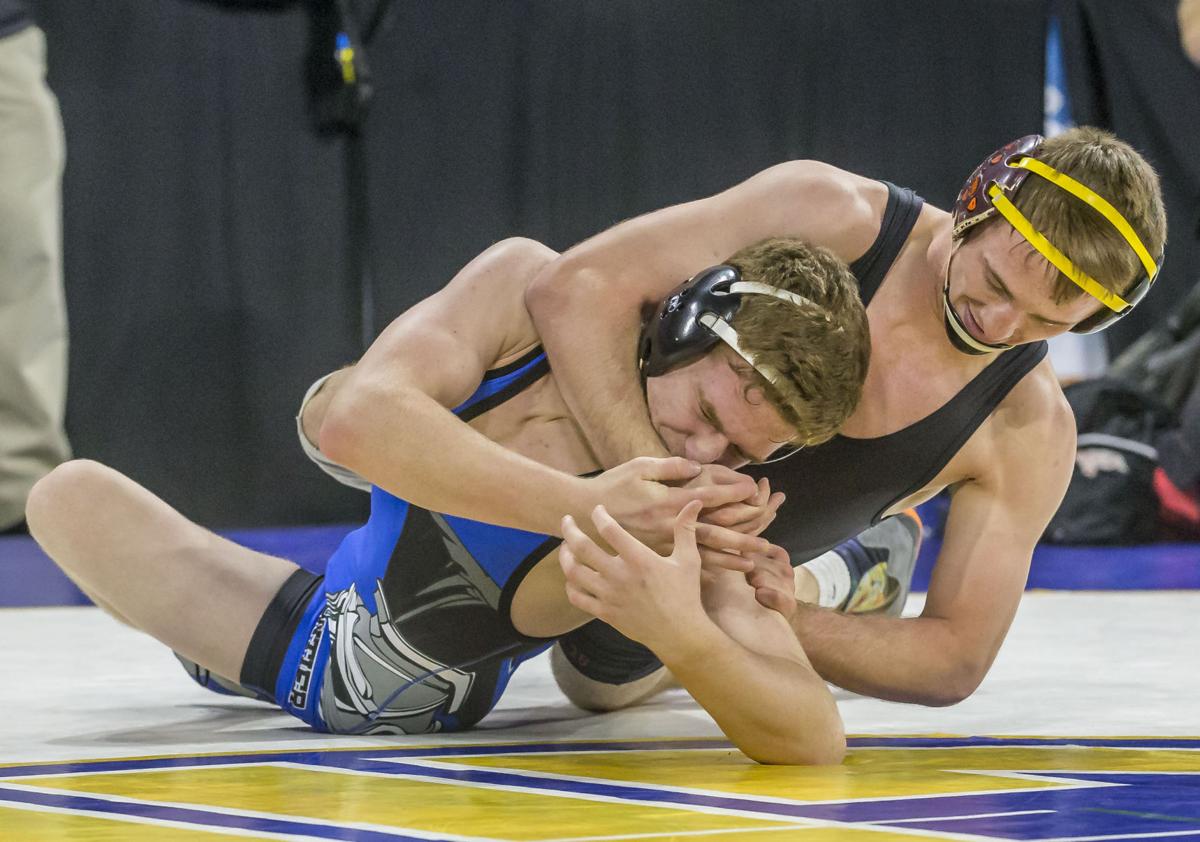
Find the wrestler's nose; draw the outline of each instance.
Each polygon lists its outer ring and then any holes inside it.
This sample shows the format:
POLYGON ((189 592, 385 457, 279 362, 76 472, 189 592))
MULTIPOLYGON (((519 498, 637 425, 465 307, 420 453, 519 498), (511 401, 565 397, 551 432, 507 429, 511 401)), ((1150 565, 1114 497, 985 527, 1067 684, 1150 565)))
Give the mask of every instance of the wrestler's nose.
POLYGON ((729 441, 725 435, 713 430, 689 436, 686 443, 684 456, 692 460, 704 464, 717 462, 725 453, 729 446, 729 441))
POLYGON ((986 334, 986 341, 993 343, 1005 343, 1011 341, 1022 319, 1022 314, 1011 304, 1006 301, 989 306, 985 312, 985 321, 981 324, 986 334))

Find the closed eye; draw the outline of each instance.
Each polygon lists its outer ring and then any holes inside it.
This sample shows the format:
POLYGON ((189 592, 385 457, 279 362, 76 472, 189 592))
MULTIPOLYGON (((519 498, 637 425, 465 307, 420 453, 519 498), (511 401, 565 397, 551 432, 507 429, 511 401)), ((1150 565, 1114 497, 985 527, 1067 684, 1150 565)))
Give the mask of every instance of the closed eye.
MULTIPOLYGON (((990 266, 985 266, 986 279, 989 287, 992 291, 1008 302, 1013 302, 1015 298, 1011 291, 990 266)), ((1044 318, 1039 315, 1031 313, 1030 317, 1045 327, 1054 328, 1069 327, 1067 323, 1044 318)))
POLYGON ((1013 299, 1011 292, 993 276, 989 276, 988 281, 989 289, 1006 301, 1011 302, 1013 299))

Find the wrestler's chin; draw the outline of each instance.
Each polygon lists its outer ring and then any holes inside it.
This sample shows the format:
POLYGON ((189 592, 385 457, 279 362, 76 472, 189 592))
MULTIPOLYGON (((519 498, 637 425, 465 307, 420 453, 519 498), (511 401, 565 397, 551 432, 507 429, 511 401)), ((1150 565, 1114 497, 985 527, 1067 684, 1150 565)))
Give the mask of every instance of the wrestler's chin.
POLYGON ((985 344, 992 344, 991 340, 987 338, 984 331, 975 318, 969 304, 964 303, 959 314, 961 319, 969 334, 978 342, 985 344))

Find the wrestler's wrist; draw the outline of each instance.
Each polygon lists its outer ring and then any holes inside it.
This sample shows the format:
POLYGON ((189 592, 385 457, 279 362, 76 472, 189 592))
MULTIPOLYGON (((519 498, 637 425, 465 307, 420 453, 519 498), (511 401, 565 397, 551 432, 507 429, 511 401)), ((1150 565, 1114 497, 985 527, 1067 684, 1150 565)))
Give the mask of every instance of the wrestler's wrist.
POLYGON ((643 423, 632 423, 628 421, 619 425, 600 427, 593 425, 593 429, 584 430, 591 448, 606 468, 612 468, 631 460, 640 456, 649 456, 657 458, 666 458, 672 455, 665 443, 653 427, 647 414, 643 423))
MULTIPOLYGON (((603 503, 602 489, 589 477, 569 476, 558 498, 563 515, 570 515, 581 530, 594 539, 598 536, 591 519, 591 515, 596 506, 603 503)), ((556 528, 555 535, 562 536, 561 522, 556 528)))
POLYGON ((815 604, 796 600, 794 607, 790 615, 786 617, 789 625, 803 644, 805 635, 811 632, 811 623, 818 622, 830 615, 835 615, 839 618, 847 616, 829 608, 823 608, 815 604))
POLYGON ((665 665, 674 672, 683 672, 709 657, 723 634, 719 627, 702 611, 690 618, 677 617, 663 627, 661 635, 655 635, 654 639, 641 641, 654 652, 665 665))

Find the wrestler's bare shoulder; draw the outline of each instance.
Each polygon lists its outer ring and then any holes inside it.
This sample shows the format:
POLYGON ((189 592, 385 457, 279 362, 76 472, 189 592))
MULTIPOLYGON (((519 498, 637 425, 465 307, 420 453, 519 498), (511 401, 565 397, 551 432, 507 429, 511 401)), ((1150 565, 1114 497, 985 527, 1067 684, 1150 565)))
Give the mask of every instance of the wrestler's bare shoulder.
POLYGON ((989 420, 990 438, 1006 461, 1015 460, 1022 462, 1045 459, 1049 454, 1057 457, 1074 453, 1076 430, 1073 413, 1047 357, 1018 383, 1001 402, 989 420))
POLYGON ((1048 357, 1015 385, 997 408, 996 414, 1008 424, 1019 427, 1034 423, 1050 423, 1057 426, 1064 422, 1070 422, 1073 431, 1073 417, 1070 407, 1048 357))
POLYGON ((1060 500, 1073 468, 1076 436, 1074 417, 1048 362, 1043 361, 1013 388, 942 472, 933 487, 942 487, 965 482, 1001 494, 1037 517, 1048 517, 1060 500))

